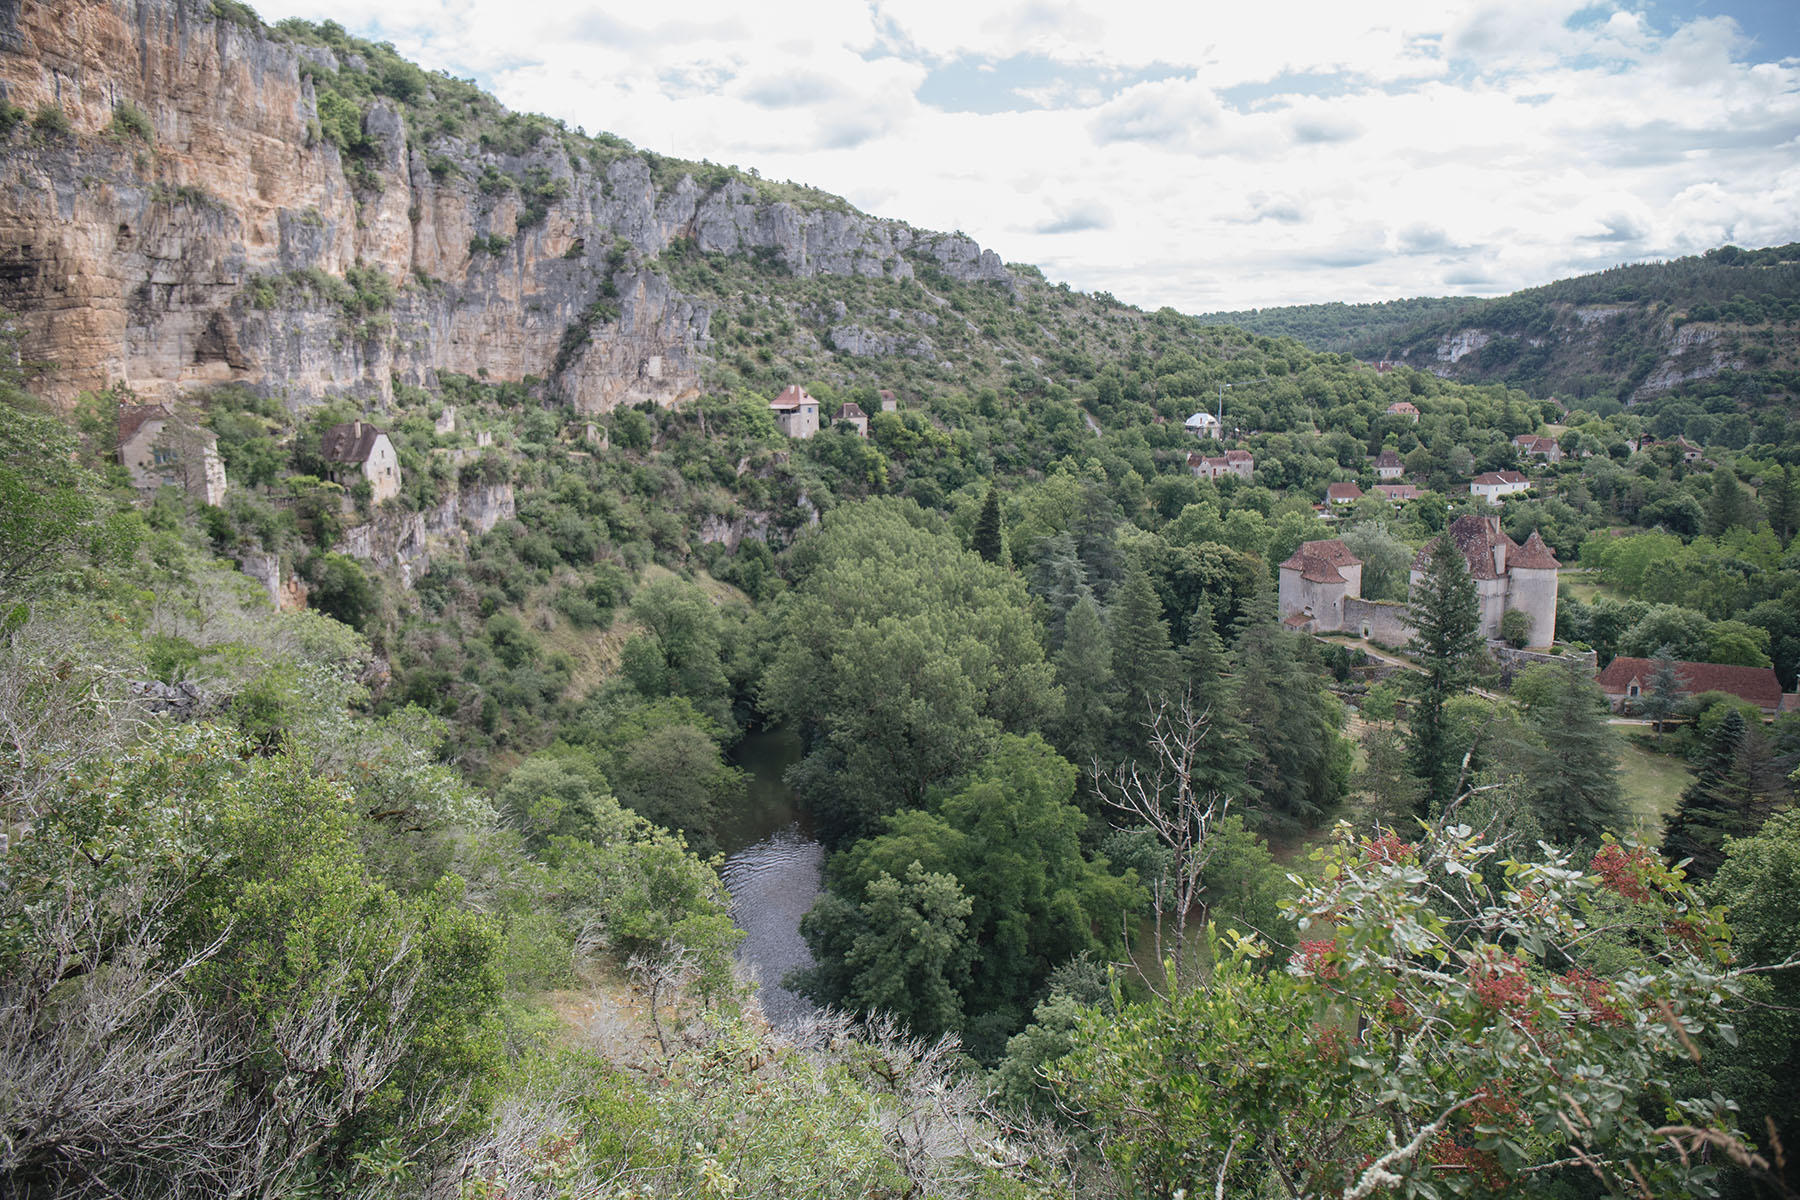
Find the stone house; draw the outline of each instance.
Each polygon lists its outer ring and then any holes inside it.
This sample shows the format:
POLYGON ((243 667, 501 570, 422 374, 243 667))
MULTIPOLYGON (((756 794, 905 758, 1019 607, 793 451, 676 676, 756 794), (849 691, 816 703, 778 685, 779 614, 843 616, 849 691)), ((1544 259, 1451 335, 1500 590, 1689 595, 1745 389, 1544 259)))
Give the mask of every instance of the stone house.
POLYGON ((1380 480, 1387 481, 1399 479, 1405 473, 1405 466, 1399 454, 1393 448, 1384 448, 1374 460, 1375 471, 1380 480))
POLYGON ((879 394, 881 412, 897 412, 899 407, 896 393, 890 389, 880 389, 879 394))
MULTIPOLYGON (((1773 669, 1718 664, 1677 661, 1675 665, 1679 691, 1683 697, 1709 692, 1723 692, 1755 705, 1766 715, 1800 709, 1800 694, 1784 694, 1773 669)), ((1618 656, 1596 676, 1596 681, 1614 711, 1636 708, 1643 697, 1653 690, 1655 664, 1653 659, 1618 656)))
POLYGON ((1186 459, 1190 471, 1195 477, 1215 480, 1226 474, 1234 475, 1247 481, 1251 479, 1254 468, 1254 457, 1249 451, 1235 449, 1218 456, 1204 456, 1197 452, 1190 452, 1186 459))
POLYGON ((788 437, 799 439, 809 438, 817 434, 820 428, 819 402, 797 384, 785 388, 770 405, 776 423, 781 432, 788 437))
POLYGON ((1364 495, 1360 486, 1353 482, 1335 482, 1327 485, 1326 501, 1329 506, 1347 506, 1353 504, 1364 495))
POLYGON ((1534 645, 1550 644, 1554 636, 1557 604, 1557 574, 1560 564, 1535 529, 1522 547, 1502 531, 1498 516, 1464 515, 1454 520, 1444 534, 1426 545, 1415 558, 1409 580, 1414 587, 1421 582, 1434 554, 1447 541, 1463 556, 1477 591, 1482 634, 1489 639, 1500 638, 1503 613, 1514 610, 1526 612, 1532 619, 1527 641, 1534 645))
POLYGON ((1391 503, 1400 504, 1420 499, 1425 493, 1421 488, 1412 484, 1390 483, 1379 483, 1374 486, 1374 492, 1381 495, 1391 503))
POLYGON ((834 417, 834 424, 847 423, 854 427, 860 437, 867 438, 869 434, 869 417, 854 401, 842 404, 834 417))
POLYGON ((1346 599, 1360 598, 1362 564, 1339 538, 1304 542, 1288 560, 1281 564, 1278 574, 1278 608, 1285 620, 1299 628, 1292 618, 1309 618, 1315 630, 1324 632, 1339 631, 1346 627, 1346 599))
POLYGON ((1491 505, 1498 505, 1504 496, 1524 491, 1531 487, 1531 482, 1527 477, 1516 471, 1506 470, 1478 475, 1469 484, 1469 495, 1481 498, 1491 505))
POLYGON ((1513 443, 1522 452, 1542 459, 1551 464, 1563 461, 1565 454, 1560 445, 1554 437, 1526 434, 1517 436, 1512 439, 1513 443))
POLYGON ((346 487, 352 487, 358 478, 366 479, 370 484, 373 503, 379 504, 398 495, 401 477, 395 448, 385 432, 361 419, 332 426, 322 437, 321 456, 329 466, 330 479, 346 487))
POLYGON ((120 405, 117 416, 117 453, 141 495, 149 496, 162 487, 178 487, 202 503, 218 506, 229 488, 224 466, 217 449, 217 438, 211 431, 181 417, 163 404, 120 405))

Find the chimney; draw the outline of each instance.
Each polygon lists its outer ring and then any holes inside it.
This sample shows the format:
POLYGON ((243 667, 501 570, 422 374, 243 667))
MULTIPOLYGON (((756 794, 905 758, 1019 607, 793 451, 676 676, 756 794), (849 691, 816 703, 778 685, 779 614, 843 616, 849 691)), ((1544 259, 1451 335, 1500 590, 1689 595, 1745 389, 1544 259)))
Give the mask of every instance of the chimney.
POLYGON ((356 419, 353 423, 352 428, 352 435, 354 440, 360 440, 363 432, 363 423, 360 419, 356 419))

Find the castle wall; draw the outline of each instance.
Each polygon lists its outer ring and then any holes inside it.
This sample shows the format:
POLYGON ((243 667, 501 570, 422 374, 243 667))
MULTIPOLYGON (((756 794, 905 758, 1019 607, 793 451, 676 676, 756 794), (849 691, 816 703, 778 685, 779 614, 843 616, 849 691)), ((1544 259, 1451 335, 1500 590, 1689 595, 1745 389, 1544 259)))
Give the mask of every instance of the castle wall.
POLYGON ((1554 640, 1557 598, 1557 571, 1546 568, 1524 568, 1515 566, 1512 570, 1508 606, 1529 613, 1533 620, 1527 644, 1535 646, 1549 645, 1554 640))
POLYGON ((1391 646, 1404 646, 1412 637, 1415 631, 1406 619, 1408 605, 1403 603, 1365 600, 1358 597, 1347 597, 1344 603, 1343 631, 1391 646))

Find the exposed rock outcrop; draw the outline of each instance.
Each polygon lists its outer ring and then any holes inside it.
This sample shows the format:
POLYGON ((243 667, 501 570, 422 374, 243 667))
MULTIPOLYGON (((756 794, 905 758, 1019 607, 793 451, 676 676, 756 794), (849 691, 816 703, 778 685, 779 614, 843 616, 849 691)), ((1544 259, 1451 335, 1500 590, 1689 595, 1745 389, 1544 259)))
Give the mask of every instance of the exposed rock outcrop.
MULTIPOLYGON (((537 376, 547 394, 590 414, 645 400, 672 405, 696 393, 708 345, 709 303, 680 295, 654 264, 680 238, 706 253, 768 255, 794 274, 911 278, 923 266, 960 280, 1014 285, 1001 259, 963 235, 926 233, 839 207, 770 200, 736 176, 705 189, 688 174, 660 187, 647 157, 570 154, 576 138, 544 137, 520 153, 410 126, 402 105, 378 96, 364 110, 359 152, 349 160, 322 132, 314 77, 356 67, 327 50, 216 12, 209 0, 0 0, 0 90, 15 106, 60 109, 72 133, 12 132, 0 162, 0 305, 21 313, 24 355, 56 366, 39 386, 57 401, 120 380, 151 400, 210 383, 238 380, 298 406, 345 393, 385 405, 395 380, 429 387, 440 370, 514 381, 537 376), (391 298, 342 282, 357 267, 384 276, 391 298), (113 121, 125 105, 149 118, 148 141, 113 121), (537 181, 529 204, 520 180, 537 181)), ((924 353, 910 343, 862 353, 924 353)))

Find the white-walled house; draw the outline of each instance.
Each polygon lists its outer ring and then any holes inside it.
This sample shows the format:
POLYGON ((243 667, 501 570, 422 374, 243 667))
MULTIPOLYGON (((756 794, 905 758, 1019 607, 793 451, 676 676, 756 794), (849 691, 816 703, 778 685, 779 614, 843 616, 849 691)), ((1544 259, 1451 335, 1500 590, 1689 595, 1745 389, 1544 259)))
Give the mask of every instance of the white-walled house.
POLYGON ((357 420, 330 427, 322 437, 321 456, 329 465, 332 480, 346 487, 352 486, 359 475, 370 483, 373 502, 379 504, 398 495, 401 477, 395 448, 385 432, 364 421, 357 420))
POLYGON ((162 487, 179 487, 207 505, 220 505, 229 487, 223 463, 217 451, 217 437, 210 431, 180 417, 163 404, 119 406, 117 454, 141 494, 150 494, 162 487))
POLYGON ((1218 418, 1212 413, 1202 411, 1191 414, 1184 422, 1184 427, 1188 433, 1196 437, 1217 440, 1222 437, 1222 427, 1218 418))
POLYGON ((1470 495, 1484 499, 1489 504, 1498 505, 1502 497, 1527 490, 1531 485, 1530 480, 1518 471, 1507 470, 1487 473, 1475 477, 1469 485, 1470 495))

